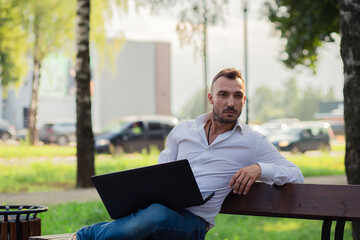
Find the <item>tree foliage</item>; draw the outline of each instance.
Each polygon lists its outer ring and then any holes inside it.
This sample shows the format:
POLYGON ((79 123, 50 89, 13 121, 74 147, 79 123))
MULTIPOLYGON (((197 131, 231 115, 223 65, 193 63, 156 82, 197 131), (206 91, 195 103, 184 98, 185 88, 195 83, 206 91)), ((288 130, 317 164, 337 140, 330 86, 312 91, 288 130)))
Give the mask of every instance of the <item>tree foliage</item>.
POLYGON ((310 86, 306 87, 306 89, 300 89, 297 85, 295 78, 291 78, 283 83, 284 87, 282 90, 274 89, 263 86, 258 87, 255 94, 256 98, 255 97, 251 103, 252 117, 256 123, 260 123, 268 121, 272 119, 281 118, 297 118, 305 121, 314 119, 314 114, 318 112, 318 106, 320 101, 335 101, 336 99, 331 88, 327 93, 324 93, 319 89, 314 88, 310 86))
POLYGON ((180 1, 179 8, 179 21, 176 27, 176 31, 182 44, 192 44, 196 53, 202 55, 204 50, 204 42, 203 35, 204 37, 205 26, 210 26, 215 25, 224 20, 225 7, 228 3, 228 0, 205 0, 201 1, 190 0, 186 1, 180 1))
POLYGON ((311 68, 315 71, 317 60, 318 62, 318 49, 322 46, 324 42, 334 42, 334 37, 333 33, 339 33, 339 20, 338 16, 339 12, 339 5, 337 0, 327 0, 319 1, 305 0, 301 1, 285 0, 269 0, 265 2, 265 11, 268 18, 274 25, 275 29, 279 32, 281 37, 286 41, 283 51, 282 61, 287 67, 292 68, 298 65, 303 65, 311 68))
POLYGON ((28 49, 27 34, 26 29, 24 29, 22 25, 23 19, 22 15, 21 10, 18 5, 19 2, 16 0, 0 0, 0 81, 2 86, 5 87, 12 83, 20 82, 19 80, 25 76, 27 69, 26 52, 27 47, 28 49))
MULTIPOLYGON (((344 115, 346 139, 346 144, 345 165, 348 182, 351 184, 360 184, 360 131, 358 127, 360 124, 360 97, 359 93, 360 85, 360 13, 359 0, 332 0, 316 1, 306 0, 302 1, 280 0, 268 0, 266 4, 267 14, 270 20, 275 24, 275 28, 281 33, 281 37, 286 40, 285 51, 286 55, 283 60, 286 66, 293 68, 297 65, 300 64, 313 68, 315 70, 317 58, 317 49, 321 46, 323 42, 329 42, 334 40, 332 33, 340 33, 341 37, 341 56, 343 61, 344 71, 344 115)), ((353 239, 360 239, 360 224, 357 222, 353 222, 353 239)))
POLYGON ((202 59, 204 68, 204 82, 203 99, 201 100, 203 103, 203 108, 202 113, 207 112, 209 108, 207 100, 208 87, 207 52, 207 30, 208 26, 215 25, 222 20, 224 20, 225 8, 228 4, 228 0, 200 0, 202 1, 194 0, 157 0, 153 1, 139 0, 142 4, 149 5, 155 10, 159 7, 172 7, 176 8, 179 15, 179 21, 176 26, 176 31, 181 45, 191 44, 194 48, 194 56, 200 55, 202 59))
POLYGON ((203 95, 204 90, 201 89, 197 91, 187 100, 178 116, 178 118, 183 119, 192 119, 204 113, 202 104, 201 104, 204 100, 204 93, 203 95))
MULTIPOLYGON (((297 118, 301 120, 313 120, 314 114, 318 112, 318 105, 320 101, 337 101, 332 89, 330 89, 324 94, 321 89, 317 89, 309 86, 305 89, 298 88, 297 82, 295 78, 291 78, 283 83, 284 88, 276 89, 264 86, 257 87, 254 96, 256 96, 251 103, 251 117, 254 123, 261 123, 278 118, 297 118)), ((202 113, 201 104, 200 104, 203 98, 202 94, 202 90, 199 90, 186 102, 178 117, 181 118, 194 118, 202 113)))
POLYGON ((28 33, 27 39, 30 43, 29 53, 31 51, 32 59, 32 86, 31 101, 29 111, 29 136, 30 144, 35 144, 37 139, 37 129, 36 131, 37 119, 38 94, 41 76, 41 70, 42 62, 46 55, 53 51, 64 50, 72 46, 68 39, 72 39, 74 34, 71 30, 74 29, 74 24, 73 20, 75 15, 68 11, 68 8, 72 8, 74 5, 73 1, 69 0, 59 1, 61 0, 27 0, 22 2, 18 5, 25 19, 23 25, 28 33))

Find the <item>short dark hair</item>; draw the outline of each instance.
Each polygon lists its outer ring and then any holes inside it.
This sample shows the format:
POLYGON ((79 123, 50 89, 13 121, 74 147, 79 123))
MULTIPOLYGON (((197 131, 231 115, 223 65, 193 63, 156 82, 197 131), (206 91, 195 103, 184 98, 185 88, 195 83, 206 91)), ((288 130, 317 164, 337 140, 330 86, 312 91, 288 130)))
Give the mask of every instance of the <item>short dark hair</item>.
POLYGON ((240 71, 238 69, 234 68, 227 68, 220 71, 220 72, 216 74, 212 81, 211 87, 211 91, 213 89, 213 85, 216 81, 217 79, 221 77, 225 77, 229 79, 236 80, 234 79, 240 78, 245 85, 245 82, 240 71))

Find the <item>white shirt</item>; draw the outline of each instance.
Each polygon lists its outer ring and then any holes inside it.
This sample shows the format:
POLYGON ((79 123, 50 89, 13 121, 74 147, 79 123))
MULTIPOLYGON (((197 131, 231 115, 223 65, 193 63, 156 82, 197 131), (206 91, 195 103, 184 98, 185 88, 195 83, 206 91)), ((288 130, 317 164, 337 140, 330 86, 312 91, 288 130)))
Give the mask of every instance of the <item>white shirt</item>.
POLYGON ((282 185, 289 182, 296 182, 301 183, 304 181, 303 176, 299 168, 291 162, 284 158, 268 140, 261 134, 250 129, 250 127, 238 121, 232 130, 219 135, 209 146, 204 128, 206 123, 211 117, 211 112, 198 117, 194 120, 186 121, 176 126, 168 135, 165 149, 161 152, 158 161, 160 163, 184 159, 188 159, 198 185, 201 192, 215 191, 215 195, 205 205, 190 207, 186 209, 207 221, 210 227, 215 226, 215 216, 219 213, 222 203, 231 190, 228 185, 233 175, 240 169, 250 165, 258 163, 261 168, 261 176, 259 180, 269 184, 282 185))

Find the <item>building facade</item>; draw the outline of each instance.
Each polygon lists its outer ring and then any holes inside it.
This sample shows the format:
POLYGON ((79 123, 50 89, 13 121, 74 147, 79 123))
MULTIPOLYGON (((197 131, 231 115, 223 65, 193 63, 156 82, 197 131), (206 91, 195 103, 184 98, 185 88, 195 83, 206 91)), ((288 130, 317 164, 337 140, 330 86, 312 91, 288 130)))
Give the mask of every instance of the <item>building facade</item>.
MULTIPOLYGON (((127 41, 119 48, 113 49, 114 61, 105 54, 92 48, 91 55, 91 70, 92 118, 94 127, 102 127, 111 120, 121 116, 134 115, 171 115, 170 77, 170 43, 140 42, 127 41)), ((76 101, 75 74, 70 60, 59 53, 46 58, 43 64, 40 83, 37 122, 38 128, 47 122, 76 121, 76 101)), ((27 120, 31 97, 31 73, 29 73, 21 87, 17 89, 9 90, 6 96, 2 95, 2 100, 0 104, 0 111, 1 117, 15 125, 16 129, 27 128, 27 120)), ((107 42, 111 45, 114 39, 107 42)))

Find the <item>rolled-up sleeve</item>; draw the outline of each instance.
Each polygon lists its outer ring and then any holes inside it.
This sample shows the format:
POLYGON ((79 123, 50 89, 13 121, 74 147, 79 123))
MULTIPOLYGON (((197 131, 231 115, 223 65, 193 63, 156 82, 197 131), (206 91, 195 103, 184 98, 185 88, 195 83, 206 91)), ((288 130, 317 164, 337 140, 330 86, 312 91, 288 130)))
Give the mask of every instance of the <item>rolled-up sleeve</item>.
POLYGON ((280 186, 286 183, 303 183, 304 179, 303 175, 301 171, 295 164, 288 160, 280 154, 278 150, 268 141, 266 137, 262 137, 258 143, 256 148, 255 157, 255 161, 261 168, 261 176, 259 180, 268 184, 274 184, 280 186))

